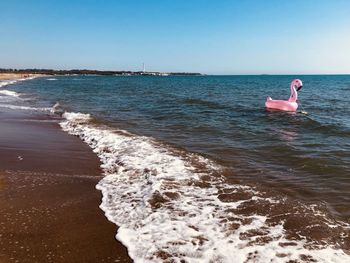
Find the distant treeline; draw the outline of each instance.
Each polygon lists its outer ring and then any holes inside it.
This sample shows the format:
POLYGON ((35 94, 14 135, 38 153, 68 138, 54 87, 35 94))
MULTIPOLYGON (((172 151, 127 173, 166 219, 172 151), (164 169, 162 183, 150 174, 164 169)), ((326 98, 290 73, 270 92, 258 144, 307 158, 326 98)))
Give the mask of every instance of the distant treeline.
POLYGON ((200 73, 176 72, 167 73, 155 72, 148 72, 136 71, 138 72, 130 71, 111 71, 89 70, 85 69, 81 70, 78 69, 66 70, 40 69, 6 69, 0 68, 0 73, 10 73, 29 74, 33 74, 56 75, 165 75, 163 74, 172 75, 203 75, 200 73))

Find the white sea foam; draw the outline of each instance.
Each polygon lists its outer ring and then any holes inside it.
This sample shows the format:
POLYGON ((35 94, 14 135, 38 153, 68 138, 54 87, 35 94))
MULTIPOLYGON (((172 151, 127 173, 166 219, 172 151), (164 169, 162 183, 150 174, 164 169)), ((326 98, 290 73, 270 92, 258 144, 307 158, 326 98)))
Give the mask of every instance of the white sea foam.
POLYGON ((5 81, 0 81, 0 88, 8 85, 16 83, 18 80, 3 80, 5 81))
POLYGON ((46 108, 44 107, 40 108, 25 106, 18 105, 4 104, 0 104, 0 108, 5 108, 15 110, 20 110, 33 111, 48 112, 48 113, 52 112, 52 108, 46 108))
POLYGON ((4 86, 10 85, 21 81, 30 80, 37 78, 37 76, 30 76, 30 77, 18 79, 12 80, 0 80, 0 88, 4 86))
POLYGON ((26 80, 30 80, 35 78, 37 77, 33 76, 31 77, 25 78, 13 80, 4 80, 0 81, 0 88, 5 86, 9 85, 22 81, 26 80))
MULTIPOLYGON (((0 89, 0 101, 3 102, 12 102, 15 100, 21 99, 20 98, 20 94, 14 91, 4 89, 0 89)), ((17 82, 17 80, 13 80, 9 81, 1 81, 0 84, 0 88, 8 85, 13 84, 17 82)))
POLYGON ((45 80, 52 81, 56 81, 58 79, 54 78, 49 78, 45 80))
POLYGON ((14 91, 6 90, 0 90, 0 94, 8 96, 17 97, 17 99, 20 95, 20 94, 14 91))
POLYGON ((66 120, 61 123, 63 130, 78 136, 89 145, 100 158, 105 176, 96 187, 103 192, 101 208, 109 220, 120 226, 116 237, 128 248, 129 255, 136 262, 179 262, 183 259, 187 262, 286 262, 290 260, 299 261, 304 257, 322 262, 350 262, 350 257, 340 249, 336 249, 331 246, 322 246, 312 249, 306 247, 307 239, 293 240, 293 245, 280 245, 289 242, 282 222, 278 224, 267 224, 268 216, 235 214, 235 210, 246 202, 259 201, 260 199, 272 205, 280 201, 272 198, 263 198, 259 192, 247 186, 226 184, 222 176, 209 176, 220 171, 220 167, 203 157, 187 153, 179 154, 147 137, 131 135, 121 131, 96 126, 90 123, 91 118, 90 114, 74 113, 64 113, 63 116, 66 120), (221 202, 217 194, 223 189, 231 194, 243 191, 250 194, 250 198, 241 200, 221 202), (255 231, 265 233, 262 235, 246 235, 255 231), (258 242, 261 237, 265 238, 265 242, 258 242))
MULTIPOLYGON (((37 77, 33 76, 31 77, 25 78, 13 80, 6 80, 0 81, 0 88, 1 88, 8 85, 14 84, 18 82, 28 80, 34 79, 37 77)), ((6 90, 0 90, 0 94, 8 96, 17 97, 21 96, 20 95, 20 94, 14 91, 6 90)))
MULTIPOLYGON (((0 100, 2 103, 0 104, 0 108, 6 108, 16 110, 38 111, 48 112, 52 112, 52 108, 39 108, 21 105, 19 105, 7 104, 10 102, 19 101, 23 102, 29 99, 23 99, 19 97, 23 94, 14 91, 2 89, 0 91, 0 100)), ((9 85, 16 83, 20 81, 29 80, 36 78, 36 76, 31 76, 33 77, 23 78, 24 79, 10 80, 0 81, 0 88, 9 85)))

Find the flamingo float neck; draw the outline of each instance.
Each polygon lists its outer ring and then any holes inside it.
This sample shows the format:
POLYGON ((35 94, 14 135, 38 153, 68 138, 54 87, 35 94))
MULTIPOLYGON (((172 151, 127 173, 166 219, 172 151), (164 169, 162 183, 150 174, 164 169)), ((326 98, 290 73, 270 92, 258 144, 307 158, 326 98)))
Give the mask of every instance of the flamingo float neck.
POLYGON ((291 94, 288 100, 290 102, 296 102, 298 98, 298 94, 296 88, 296 80, 295 80, 293 81, 292 81, 290 86, 291 94))

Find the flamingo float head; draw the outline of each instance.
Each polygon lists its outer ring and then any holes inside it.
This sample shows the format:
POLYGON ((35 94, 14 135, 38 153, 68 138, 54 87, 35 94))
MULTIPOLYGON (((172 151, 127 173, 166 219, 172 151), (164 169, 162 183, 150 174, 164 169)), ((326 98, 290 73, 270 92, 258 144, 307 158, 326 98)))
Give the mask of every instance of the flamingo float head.
POLYGON ((296 79, 292 81, 291 86, 295 88, 297 92, 298 91, 301 90, 301 89, 303 85, 302 81, 300 79, 296 79))
POLYGON ((298 98, 298 96, 297 91, 301 90, 302 86, 302 81, 299 79, 294 79, 291 83, 290 89, 291 93, 290 98, 287 100, 290 102, 296 102, 298 98))

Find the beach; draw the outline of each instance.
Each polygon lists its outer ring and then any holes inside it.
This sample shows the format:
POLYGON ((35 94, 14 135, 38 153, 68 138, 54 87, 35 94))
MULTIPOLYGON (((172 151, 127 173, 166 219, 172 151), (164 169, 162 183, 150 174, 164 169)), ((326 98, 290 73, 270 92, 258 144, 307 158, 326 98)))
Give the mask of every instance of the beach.
POLYGON ((0 263, 51 262, 219 263, 350 263, 350 51, 349 18, 350 1, 158 1, 1 1, 0 82, 0 263))
MULTIPOLYGON (((337 122, 329 118, 329 102, 325 99, 305 105, 312 110, 312 116, 264 111, 263 101, 251 104, 250 95, 263 98, 266 91, 260 86, 269 86, 276 94, 294 76, 244 76, 130 77, 90 76, 51 76, 15 82, 7 82, 0 88, 0 120, 1 254, 0 261, 39 262, 129 262, 133 260, 143 262, 324 262, 347 262, 349 258, 348 160, 347 145, 347 114, 338 114, 337 122)), ((307 98, 312 96, 325 86, 333 86, 338 109, 348 102, 342 91, 347 88, 349 76, 303 76, 302 80, 310 86, 301 95, 307 98)))
POLYGON ((41 74, 34 74, 16 73, 0 73, 0 81, 3 80, 14 80, 30 78, 37 77, 41 77, 45 75, 41 74))
POLYGON ((61 130, 58 124, 59 117, 51 117, 47 114, 0 109, 0 248, 0 262, 130 262, 125 248, 115 240, 116 226, 108 221, 99 207, 101 194, 95 187, 101 176, 100 162, 87 145, 83 144, 78 138, 67 134, 61 130))

